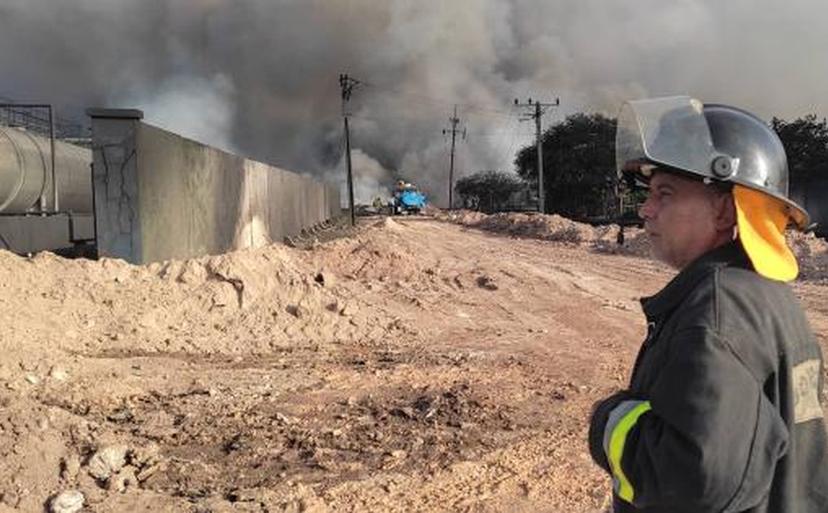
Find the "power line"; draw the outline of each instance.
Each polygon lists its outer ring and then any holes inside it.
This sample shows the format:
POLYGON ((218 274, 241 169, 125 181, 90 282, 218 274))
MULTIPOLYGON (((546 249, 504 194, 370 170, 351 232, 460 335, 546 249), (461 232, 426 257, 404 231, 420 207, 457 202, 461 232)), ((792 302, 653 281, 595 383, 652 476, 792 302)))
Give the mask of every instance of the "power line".
POLYGON ((362 82, 361 84, 387 93, 392 92, 397 95, 414 98, 443 107, 450 106, 460 107, 460 109, 467 112, 472 111, 507 117, 515 116, 513 112, 504 110, 495 106, 472 103, 466 103, 436 98, 422 94, 403 91, 397 87, 390 86, 367 82, 362 82))

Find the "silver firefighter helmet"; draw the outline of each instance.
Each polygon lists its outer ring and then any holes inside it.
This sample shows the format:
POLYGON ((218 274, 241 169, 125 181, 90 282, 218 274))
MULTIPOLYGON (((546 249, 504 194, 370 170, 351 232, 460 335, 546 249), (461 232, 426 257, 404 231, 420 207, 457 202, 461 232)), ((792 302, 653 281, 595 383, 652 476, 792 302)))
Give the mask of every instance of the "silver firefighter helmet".
POLYGON ((619 113, 616 139, 616 161, 619 178, 630 176, 645 182, 655 168, 659 167, 696 176, 707 182, 716 181, 742 185, 769 195, 783 202, 790 218, 797 228, 804 229, 809 225, 808 213, 789 198, 788 169, 784 147, 775 132, 761 120, 748 112, 732 107, 714 104, 705 105, 695 99, 685 96, 678 96, 626 102, 619 113))

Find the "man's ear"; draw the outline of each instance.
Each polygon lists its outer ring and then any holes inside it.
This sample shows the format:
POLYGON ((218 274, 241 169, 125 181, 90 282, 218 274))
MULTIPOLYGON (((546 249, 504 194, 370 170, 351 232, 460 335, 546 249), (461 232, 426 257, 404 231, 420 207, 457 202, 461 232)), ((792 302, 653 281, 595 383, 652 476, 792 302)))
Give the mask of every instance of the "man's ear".
POLYGON ((723 194, 717 194, 714 200, 714 204, 716 215, 716 228, 722 231, 732 229, 737 223, 737 217, 735 204, 733 196, 731 193, 725 193, 723 194))

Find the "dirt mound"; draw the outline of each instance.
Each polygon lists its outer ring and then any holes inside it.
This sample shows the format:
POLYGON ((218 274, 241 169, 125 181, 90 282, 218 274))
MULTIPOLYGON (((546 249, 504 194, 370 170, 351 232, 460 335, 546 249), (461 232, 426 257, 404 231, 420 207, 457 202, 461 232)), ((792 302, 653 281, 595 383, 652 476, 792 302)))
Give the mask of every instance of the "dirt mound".
POLYGON ((441 220, 456 223, 465 226, 517 237, 531 238, 587 247, 601 253, 618 254, 643 257, 650 257, 650 246, 642 229, 628 227, 624 229, 623 244, 619 242, 620 226, 615 224, 595 226, 570 220, 556 214, 551 215, 534 213, 499 213, 488 215, 480 212, 465 210, 459 210, 451 212, 442 212, 434 217, 441 220))
POLYGON ((357 237, 335 241, 322 248, 317 248, 313 253, 313 264, 324 272, 335 274, 349 280, 369 280, 388 281, 403 280, 420 272, 423 267, 422 259, 417 257, 424 250, 414 245, 406 234, 405 227, 389 216, 364 229, 357 237))
POLYGON ((445 215, 444 219, 462 225, 499 233, 520 237, 534 238, 575 244, 593 242, 597 239, 595 229, 589 225, 572 221, 557 215, 546 215, 534 213, 499 213, 488 215, 483 213, 465 210, 459 210, 445 215))
POLYGON ((469 210, 461 209, 451 211, 441 210, 433 214, 433 217, 439 220, 452 222, 463 225, 469 225, 480 221, 488 217, 488 215, 480 212, 469 210))
MULTIPOLYGON (((370 336, 370 326, 386 326, 391 321, 359 307, 359 301, 303 259, 302 252, 278 245, 266 248, 182 261, 173 261, 137 267, 118 260, 67 260, 44 252, 31 260, 0 251, 0 280, 3 292, 0 302, 0 322, 8 330, 1 343, 7 355, 18 352, 34 359, 34 352, 47 352, 59 349, 75 353, 216 353, 251 354, 288 346, 329 344, 337 340, 370 336)), ((368 240, 346 259, 354 276, 375 275, 405 267, 405 253, 372 246, 368 240)))
POLYGON ((515 213, 499 213, 484 218, 472 225, 486 230, 517 236, 536 238, 547 240, 577 244, 584 242, 591 242, 595 240, 595 233, 591 226, 571 221, 557 215, 546 215, 515 213))
POLYGON ((821 281, 828 280, 828 242, 824 239, 817 237, 812 233, 805 234, 794 231, 789 231, 786 238, 789 246, 795 254, 800 265, 800 278, 808 280, 816 280, 821 281))

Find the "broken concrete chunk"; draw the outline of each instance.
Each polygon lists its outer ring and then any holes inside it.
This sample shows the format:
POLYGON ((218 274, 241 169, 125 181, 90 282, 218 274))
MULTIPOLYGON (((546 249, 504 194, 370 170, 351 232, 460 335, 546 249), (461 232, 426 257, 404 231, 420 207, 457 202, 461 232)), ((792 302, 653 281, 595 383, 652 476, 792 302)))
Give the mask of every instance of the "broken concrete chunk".
POLYGON ((159 461, 160 455, 160 447, 155 442, 151 442, 143 447, 133 448, 130 453, 130 460, 133 465, 140 468, 143 467, 148 467, 153 465, 159 461))
POLYGON ((78 456, 74 454, 63 457, 61 463, 61 478, 66 481, 73 481, 78 475, 80 467, 80 460, 78 456))
POLYGON ((65 381, 68 377, 68 373, 62 367, 55 366, 50 369, 49 377, 57 381, 65 381))
POLYGON ((154 464, 156 465, 151 465, 143 468, 136 476, 137 482, 144 482, 158 472, 162 468, 162 464, 154 464))
POLYGON ((128 449, 126 445, 115 445, 105 447, 94 454, 90 459, 88 463, 88 471, 90 475, 101 481, 105 481, 111 476, 119 471, 126 464, 126 456, 128 449))
POLYGON ((138 484, 138 480, 136 476, 136 469, 131 466, 124 466, 117 474, 110 477, 107 482, 107 487, 108 491, 123 492, 129 487, 133 487, 138 484))
POLYGON ((81 510, 84 504, 84 495, 80 492, 76 490, 67 490, 54 497, 50 505, 50 511, 53 513, 75 513, 81 510))

